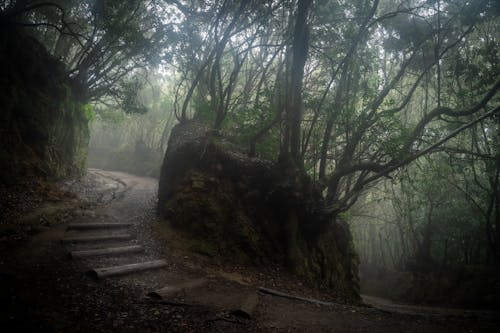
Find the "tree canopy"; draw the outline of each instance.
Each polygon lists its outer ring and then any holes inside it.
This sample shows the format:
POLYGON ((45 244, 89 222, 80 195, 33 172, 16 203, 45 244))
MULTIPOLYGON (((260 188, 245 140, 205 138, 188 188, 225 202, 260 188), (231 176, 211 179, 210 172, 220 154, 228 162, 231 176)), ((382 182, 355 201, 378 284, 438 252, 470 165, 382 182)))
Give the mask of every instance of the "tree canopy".
POLYGON ((249 145, 249 153, 254 154, 258 143, 266 139, 267 150, 272 144, 277 149, 270 155, 275 158, 291 154, 296 167, 305 171, 326 189, 329 203, 328 210, 335 214, 345 211, 355 203, 360 193, 376 180, 398 170, 421 156, 443 149, 445 143, 462 132, 496 115, 499 110, 497 93, 499 89, 497 44, 498 4, 492 1, 308 1, 240 2, 218 1, 199 7, 193 2, 177 2, 185 18, 179 29, 183 47, 188 48, 194 56, 180 58, 181 83, 177 92, 177 114, 179 121, 185 121, 189 113, 210 118, 216 129, 222 129, 249 145))
POLYGON ((364 192, 384 177, 397 177, 409 164, 422 157, 444 153, 457 162, 449 173, 461 178, 457 191, 469 185, 492 195, 467 194, 468 201, 489 216, 486 222, 491 230, 499 230, 492 221, 498 221, 499 119, 500 60, 498 52, 500 4, 493 0, 314 0, 233 1, 215 0, 46 1, 14 0, 1 4, 0 23, 26 27, 57 57, 65 63, 68 75, 75 83, 80 98, 105 104, 117 103, 130 112, 145 112, 147 108, 139 102, 137 93, 147 80, 146 71, 160 70, 174 80, 173 111, 179 123, 195 118, 211 123, 215 133, 221 133, 246 148, 249 155, 266 157, 280 163, 294 174, 304 175, 322 190, 327 203, 323 211, 336 216, 350 209, 364 192))

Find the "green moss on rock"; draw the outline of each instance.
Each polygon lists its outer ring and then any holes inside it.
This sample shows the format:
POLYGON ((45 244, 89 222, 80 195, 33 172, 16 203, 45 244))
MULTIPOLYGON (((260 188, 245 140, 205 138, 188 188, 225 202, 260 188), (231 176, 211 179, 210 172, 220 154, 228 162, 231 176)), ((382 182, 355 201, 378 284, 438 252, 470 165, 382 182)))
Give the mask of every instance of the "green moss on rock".
POLYGON ((43 46, 20 30, 5 26, 0 32, 0 66, 3 70, 0 80, 0 138, 1 142, 0 153, 0 182, 4 184, 15 183, 17 179, 32 175, 56 179, 78 174, 84 172, 89 136, 88 121, 83 103, 74 98, 62 64, 50 56, 43 46))
POLYGON ((205 252, 212 256, 218 256, 235 263, 259 265, 268 264, 286 265, 291 271, 317 284, 334 290, 347 299, 358 299, 359 295, 357 270, 358 262, 348 226, 340 218, 334 219, 324 215, 318 207, 322 199, 317 197, 312 189, 296 192, 283 181, 282 171, 269 161, 249 157, 223 143, 221 138, 215 139, 206 135, 206 128, 201 123, 191 122, 174 128, 162 168, 159 189, 159 210, 172 226, 190 235, 205 252), (292 216, 296 223, 289 223, 292 216))

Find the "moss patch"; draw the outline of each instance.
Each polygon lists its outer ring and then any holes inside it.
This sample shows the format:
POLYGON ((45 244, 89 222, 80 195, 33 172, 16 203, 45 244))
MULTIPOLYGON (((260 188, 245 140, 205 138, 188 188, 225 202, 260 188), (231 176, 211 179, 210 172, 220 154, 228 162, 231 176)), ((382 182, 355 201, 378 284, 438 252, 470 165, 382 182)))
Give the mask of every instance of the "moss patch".
POLYGON ((159 211, 170 223, 173 228, 183 231, 189 238, 190 247, 193 251, 220 258, 235 264, 260 265, 285 265, 293 272, 317 284, 335 290, 338 295, 350 300, 358 298, 357 260, 348 226, 339 219, 335 220, 323 215, 319 208, 322 200, 307 183, 298 179, 297 183, 306 184, 300 190, 290 185, 290 181, 281 169, 269 161, 248 157, 232 146, 225 144, 223 139, 205 135, 205 128, 200 123, 188 123, 174 128, 161 172, 159 191, 159 211))
POLYGON ((51 57, 42 45, 19 30, 6 26, 0 30, 0 65, 3 70, 0 80, 0 139, 2 143, 0 150, 0 182, 4 185, 14 184, 28 175, 40 176, 56 179, 78 174, 84 171, 89 136, 88 121, 84 104, 74 98, 62 64, 51 57))

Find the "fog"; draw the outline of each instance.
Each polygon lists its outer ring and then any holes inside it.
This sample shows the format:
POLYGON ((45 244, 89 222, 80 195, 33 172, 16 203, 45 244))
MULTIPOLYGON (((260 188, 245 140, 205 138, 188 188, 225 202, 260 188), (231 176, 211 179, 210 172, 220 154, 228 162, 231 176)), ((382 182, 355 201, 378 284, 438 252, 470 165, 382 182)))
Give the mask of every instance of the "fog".
POLYGON ((135 96, 134 103, 144 109, 144 113, 128 112, 126 108, 115 105, 110 107, 98 102, 94 107, 95 117, 91 124, 91 132, 87 165, 92 168, 123 171, 138 175, 159 178, 160 167, 167 146, 169 133, 176 122, 173 111, 170 87, 171 83, 158 73, 148 75, 148 84, 144 84, 135 96))

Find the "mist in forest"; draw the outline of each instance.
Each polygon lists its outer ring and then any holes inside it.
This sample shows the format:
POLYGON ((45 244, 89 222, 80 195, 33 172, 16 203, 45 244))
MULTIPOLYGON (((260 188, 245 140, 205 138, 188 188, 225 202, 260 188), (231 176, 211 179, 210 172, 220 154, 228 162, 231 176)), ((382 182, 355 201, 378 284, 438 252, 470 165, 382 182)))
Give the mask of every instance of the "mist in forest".
POLYGON ((140 112, 136 110, 130 111, 123 107, 110 108, 103 104, 97 104, 94 109, 95 115, 91 125, 91 132, 87 162, 88 167, 109 170, 115 170, 127 172, 138 175, 159 178, 162 160, 167 147, 168 137, 171 129, 176 123, 172 108, 172 100, 170 95, 171 83, 161 74, 148 73, 146 77, 140 78, 146 82, 135 92, 133 103, 140 112))
POLYGON ((394 179, 383 181, 364 195, 351 211, 347 213, 360 261, 361 292, 404 302, 463 307, 495 307, 498 291, 490 287, 498 283, 498 266, 491 242, 491 234, 494 223, 488 211, 495 199, 485 190, 492 185, 485 171, 488 164, 483 161, 472 161, 464 156, 452 158, 441 156, 422 159, 399 173, 394 179))
POLYGON ((82 322, 83 332, 140 329, 147 331, 255 331, 276 329, 306 331, 388 331, 421 331, 429 325, 436 329, 476 331, 477 324, 496 330, 498 319, 458 316, 451 320, 438 309, 435 323, 421 308, 500 309, 500 0, 205 0, 53 0, 12 0, 0 2, 0 143, 0 244, 10 261, 0 285, 15 287, 6 291, 19 327, 23 326, 25 305, 30 304, 33 319, 42 307, 48 331, 65 331, 71 320, 82 322), (130 274, 168 267, 162 290, 155 278, 124 282, 115 296, 115 284, 92 284, 81 278, 82 260, 67 264, 66 241, 75 253, 97 250, 77 245, 114 238, 133 239, 134 244, 104 251, 111 256, 125 249, 123 258, 93 262, 95 277, 100 270, 130 274), (16 243, 48 230, 60 232, 40 241, 50 254, 37 250, 38 242, 26 243, 33 248, 18 252, 27 259, 17 271, 16 243), (121 233, 78 238, 78 231, 102 222, 121 233), (136 297, 142 287, 169 294, 162 301, 136 297), (57 317, 46 307, 47 299, 55 300, 57 317), (172 281, 179 279, 178 294, 170 295, 172 281), (411 306, 411 321, 400 302, 411 306), (137 254, 139 242, 150 258, 137 254), (94 309, 107 313, 114 314, 100 318, 94 309), (65 274, 52 284, 62 266, 65 274), (143 264, 153 257, 155 262, 145 269, 143 264), (201 278, 194 284, 189 283, 197 273, 201 278), (36 281, 36 292, 26 291, 36 281))
MULTIPOLYGON (((178 46, 169 48, 171 63, 130 77, 126 85, 129 89, 124 102, 112 107, 105 103, 95 102, 88 161, 88 167, 122 171, 158 178, 172 127, 191 118, 209 124, 214 131, 248 155, 276 162, 291 159, 323 193, 332 216, 349 224, 358 256, 361 293, 410 302, 467 307, 496 306, 500 291, 490 288, 498 282, 500 231, 499 220, 498 103, 498 17, 491 3, 448 1, 401 2, 394 13, 391 1, 376 1, 370 6, 327 1, 315 3, 312 14, 296 24, 310 25, 307 38, 296 31, 291 44, 286 43, 286 13, 274 14, 272 6, 243 3, 207 9, 227 18, 226 24, 216 21, 200 21, 199 13, 183 6, 169 7, 170 14, 177 17, 169 28, 169 35, 178 46), (345 22, 335 16, 338 11, 358 19, 335 28, 329 22, 345 22), (246 23, 241 14, 251 8, 255 10, 246 23), (258 17, 264 12, 270 15, 268 23, 258 17), (267 24, 273 29, 258 30, 267 24), (289 96, 302 96, 295 101, 289 96)), ((291 8, 290 16, 309 6, 291 8)))

